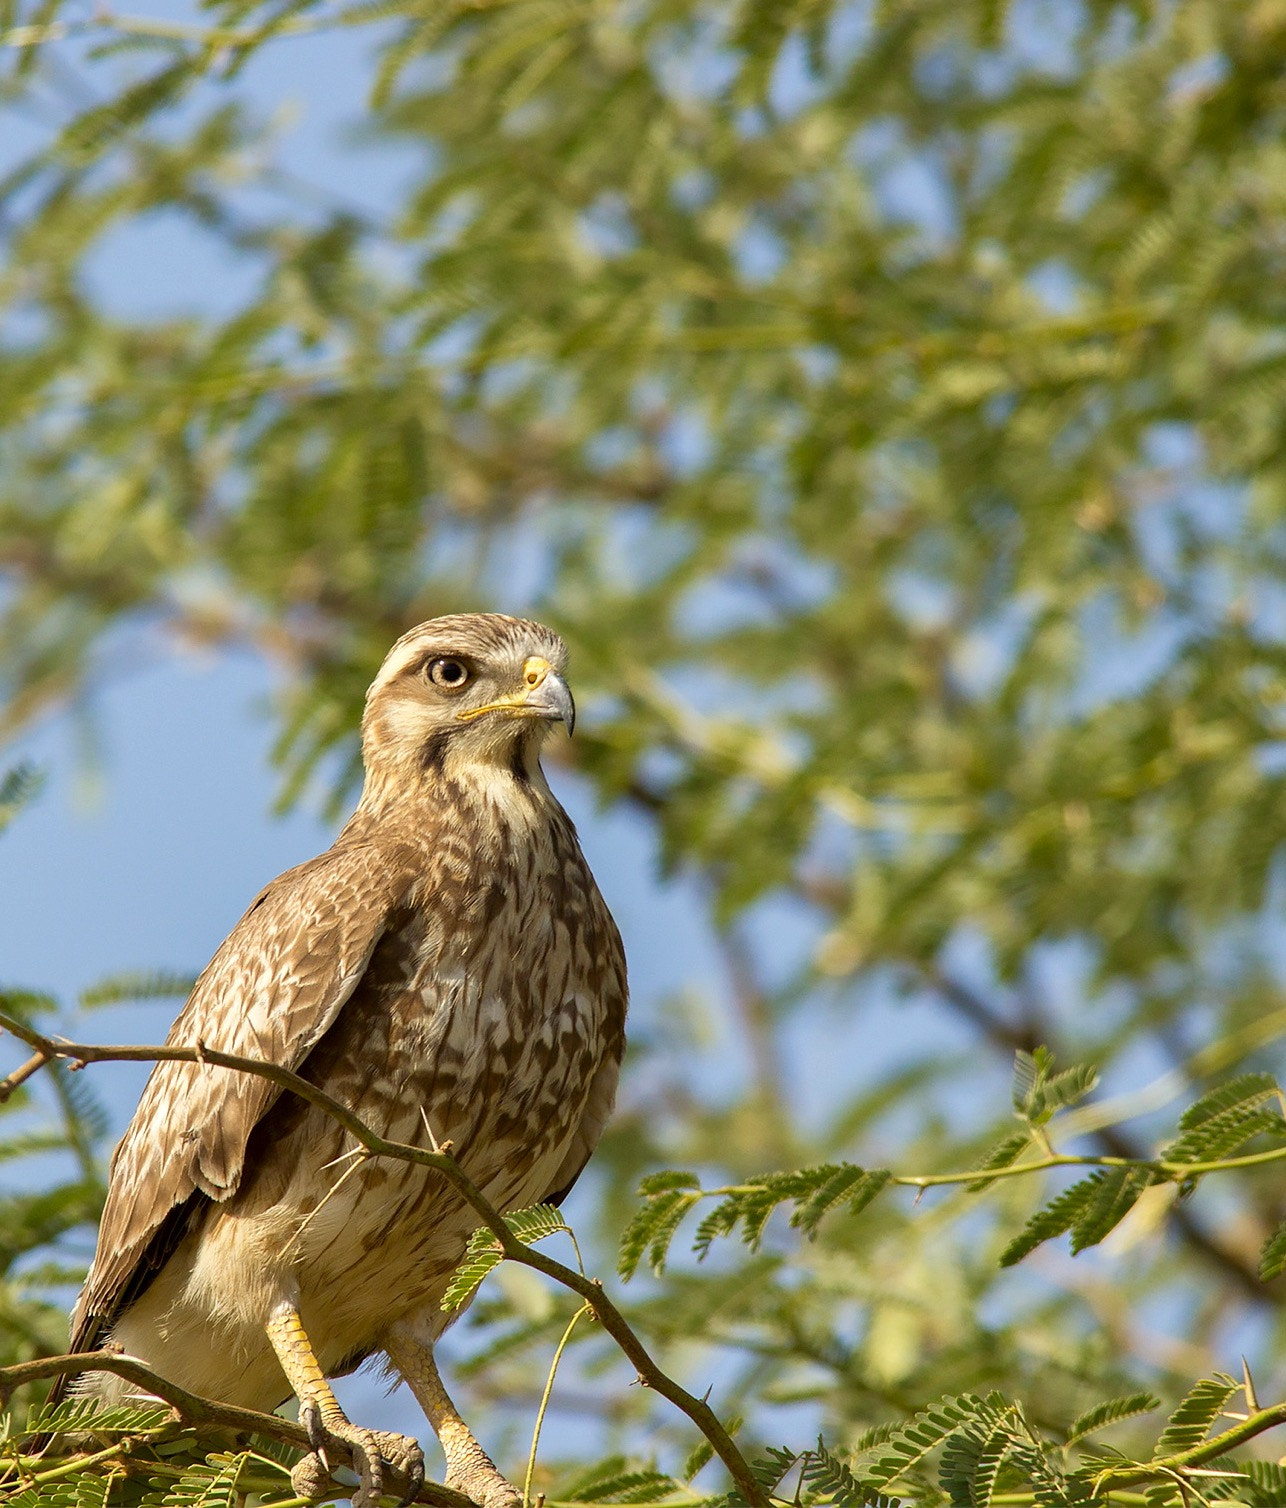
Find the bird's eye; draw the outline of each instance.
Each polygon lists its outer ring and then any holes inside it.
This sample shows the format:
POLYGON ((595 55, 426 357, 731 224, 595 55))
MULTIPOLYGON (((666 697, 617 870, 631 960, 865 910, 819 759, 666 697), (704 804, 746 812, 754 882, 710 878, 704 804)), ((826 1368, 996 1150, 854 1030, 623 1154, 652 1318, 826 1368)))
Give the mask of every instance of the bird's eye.
POLYGON ((466 666, 458 660, 450 658, 440 658, 432 662, 429 667, 429 676, 434 685, 449 690, 457 690, 463 687, 469 678, 469 672, 466 666))

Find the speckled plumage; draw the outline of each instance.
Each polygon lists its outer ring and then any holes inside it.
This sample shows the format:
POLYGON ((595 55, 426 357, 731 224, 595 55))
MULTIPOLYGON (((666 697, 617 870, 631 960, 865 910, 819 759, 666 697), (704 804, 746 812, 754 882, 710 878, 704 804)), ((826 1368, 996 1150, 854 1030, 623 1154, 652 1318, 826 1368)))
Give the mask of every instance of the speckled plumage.
MULTIPOLYGON (((539 700, 539 675, 561 691, 565 646, 543 626, 490 614, 433 619, 395 644, 370 690, 362 730, 367 779, 358 809, 329 852, 280 876, 259 895, 203 973, 168 1039, 263 1058, 300 1071, 388 1137, 426 1145, 449 1138, 464 1170, 504 1209, 562 1197, 586 1163, 612 1106, 623 1043, 626 985, 621 941, 584 860, 571 823, 548 788, 536 756, 555 711, 539 700), (465 687, 436 686, 431 676, 446 656, 469 670, 465 687)), ((260 1079, 209 1066, 170 1063, 157 1066, 115 1157, 96 1258, 73 1318, 73 1350, 116 1344, 187 1388, 244 1406, 271 1410, 291 1391, 264 1329, 275 1304, 295 1305, 323 1370, 334 1376, 405 1333, 430 1346, 445 1324, 438 1300, 477 1219, 433 1173, 402 1163, 344 1158, 354 1143, 327 1115, 260 1079)), ((99 1373, 91 1385, 111 1394, 121 1386, 99 1373)))

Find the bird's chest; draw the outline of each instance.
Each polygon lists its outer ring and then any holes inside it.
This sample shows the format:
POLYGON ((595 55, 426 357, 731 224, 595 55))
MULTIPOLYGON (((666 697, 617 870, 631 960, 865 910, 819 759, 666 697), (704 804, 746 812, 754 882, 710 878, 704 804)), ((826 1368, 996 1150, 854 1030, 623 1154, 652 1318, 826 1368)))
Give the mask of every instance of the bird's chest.
POLYGON ((532 1143, 577 1117, 611 1035, 602 957, 605 941, 598 933, 599 904, 583 866, 549 860, 500 873, 473 874, 454 899, 438 884, 431 905, 409 905, 395 917, 373 957, 349 1018, 361 1039, 359 1061, 370 1076, 362 1099, 382 1103, 385 1134, 422 1142, 426 1131, 459 1147, 532 1143))

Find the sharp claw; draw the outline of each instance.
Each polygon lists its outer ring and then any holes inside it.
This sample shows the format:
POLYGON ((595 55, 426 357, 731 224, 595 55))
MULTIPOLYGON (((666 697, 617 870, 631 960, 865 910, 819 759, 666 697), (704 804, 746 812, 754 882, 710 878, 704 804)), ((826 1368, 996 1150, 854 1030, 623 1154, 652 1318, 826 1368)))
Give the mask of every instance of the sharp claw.
POLYGON ((310 1401, 301 1405, 299 1419, 307 1433, 312 1450, 328 1474, 332 1469, 326 1450, 327 1434, 318 1406, 310 1401))
POLYGON ((319 1409, 313 1402, 306 1402, 301 1405, 299 1418, 308 1436, 313 1452, 330 1468, 325 1454, 326 1434, 319 1409))

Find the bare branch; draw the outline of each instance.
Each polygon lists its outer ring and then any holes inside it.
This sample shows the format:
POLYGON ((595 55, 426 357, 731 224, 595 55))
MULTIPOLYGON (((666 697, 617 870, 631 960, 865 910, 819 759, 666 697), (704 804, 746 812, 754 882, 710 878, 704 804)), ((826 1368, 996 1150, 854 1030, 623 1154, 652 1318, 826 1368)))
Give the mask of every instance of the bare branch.
POLYGON ((51 1060, 44 1052, 37 1052, 22 1065, 0 1081, 0 1104, 4 1104, 24 1082, 45 1066, 51 1060))

